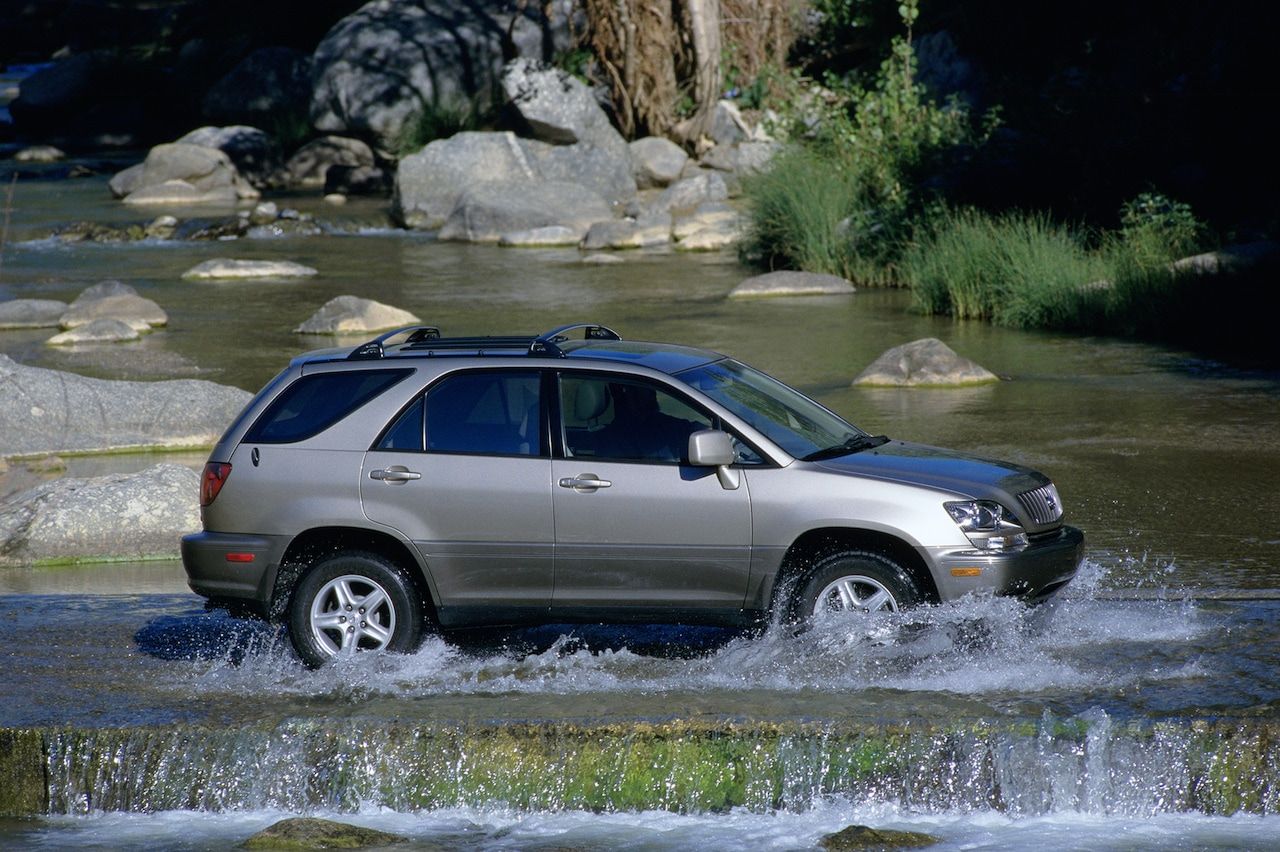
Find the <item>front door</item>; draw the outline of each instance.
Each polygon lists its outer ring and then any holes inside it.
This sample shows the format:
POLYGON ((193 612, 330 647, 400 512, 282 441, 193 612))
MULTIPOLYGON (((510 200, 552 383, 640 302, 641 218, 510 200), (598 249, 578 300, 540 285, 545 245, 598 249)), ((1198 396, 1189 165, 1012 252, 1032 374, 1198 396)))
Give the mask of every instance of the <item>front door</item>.
POLYGON ((689 434, 712 426, 712 419, 664 385, 614 375, 564 372, 558 382, 564 457, 553 461, 552 482, 556 534, 554 612, 573 617, 591 617, 592 610, 657 619, 665 612, 677 618, 679 610, 734 612, 742 607, 749 577, 751 534, 750 500, 745 479, 737 490, 725 490, 712 468, 689 466, 686 459, 689 434))
POLYGON ((401 531, 422 553, 434 582, 440 618, 446 625, 546 616, 552 597, 554 543, 551 486, 551 463, 546 445, 538 370, 478 370, 448 375, 416 400, 366 456, 361 478, 361 495, 367 517, 401 531))

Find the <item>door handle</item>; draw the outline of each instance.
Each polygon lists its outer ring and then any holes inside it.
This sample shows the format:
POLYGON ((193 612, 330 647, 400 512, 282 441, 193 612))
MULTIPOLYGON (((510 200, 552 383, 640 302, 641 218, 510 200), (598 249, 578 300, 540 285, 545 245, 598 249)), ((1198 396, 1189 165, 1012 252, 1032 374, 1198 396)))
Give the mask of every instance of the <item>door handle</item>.
POLYGON ((421 478, 421 473, 410 471, 403 467, 399 466, 395 466, 387 469, 378 469, 371 471, 369 475, 371 479, 376 480, 394 483, 402 483, 413 480, 417 480, 421 478))
POLYGON ((612 485, 611 481, 600 479, 593 473, 584 473, 572 478, 563 478, 559 480, 559 487, 566 488, 582 491, 593 491, 602 488, 607 488, 612 485))

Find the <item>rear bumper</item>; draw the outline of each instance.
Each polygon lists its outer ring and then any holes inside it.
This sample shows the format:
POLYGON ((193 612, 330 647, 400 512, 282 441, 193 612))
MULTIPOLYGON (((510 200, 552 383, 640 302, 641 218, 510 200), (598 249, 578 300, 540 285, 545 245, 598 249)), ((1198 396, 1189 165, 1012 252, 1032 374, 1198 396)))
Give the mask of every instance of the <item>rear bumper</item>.
POLYGON ((283 536, 254 536, 203 531, 182 537, 181 545, 182 561, 188 577, 188 584, 195 593, 210 598, 249 600, 265 608, 270 602, 279 565, 289 541, 283 536))
POLYGON ((968 550, 942 549, 929 553, 936 568, 936 577, 942 601, 951 600, 973 591, 992 591, 998 595, 1015 596, 1033 602, 1047 598, 1071 580, 1077 572, 1084 550, 1084 534, 1077 528, 1064 526, 1056 537, 1046 541, 1036 542, 1017 552, 992 554, 968 550))

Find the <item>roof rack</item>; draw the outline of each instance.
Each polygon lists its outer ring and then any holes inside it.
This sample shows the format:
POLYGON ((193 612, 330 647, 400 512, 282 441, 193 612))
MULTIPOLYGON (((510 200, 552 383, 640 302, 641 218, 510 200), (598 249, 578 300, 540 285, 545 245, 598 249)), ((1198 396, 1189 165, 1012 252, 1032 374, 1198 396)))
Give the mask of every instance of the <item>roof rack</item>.
POLYGON ((389 331, 357 347, 347 356, 348 360, 368 360, 385 358, 388 341, 401 335, 408 334, 407 338, 399 344, 400 350, 425 350, 429 352, 460 350, 483 352, 499 349, 522 350, 529 356, 546 357, 564 357, 565 353, 558 345, 570 339, 568 333, 582 329, 586 340, 621 340, 621 336, 607 327, 598 324, 581 323, 561 326, 539 335, 527 336, 497 336, 446 338, 441 336, 439 328, 432 326, 407 326, 389 331))

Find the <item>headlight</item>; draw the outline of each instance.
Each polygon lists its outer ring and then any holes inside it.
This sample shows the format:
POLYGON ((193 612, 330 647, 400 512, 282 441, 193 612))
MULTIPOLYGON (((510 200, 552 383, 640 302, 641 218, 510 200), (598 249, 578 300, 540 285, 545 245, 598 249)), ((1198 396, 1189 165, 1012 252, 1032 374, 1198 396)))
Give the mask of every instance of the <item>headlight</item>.
POLYGON ((1028 537, 1017 519, 996 501, 951 501, 944 504, 946 510, 975 548, 986 551, 1006 551, 1019 549, 1028 545, 1028 537))

